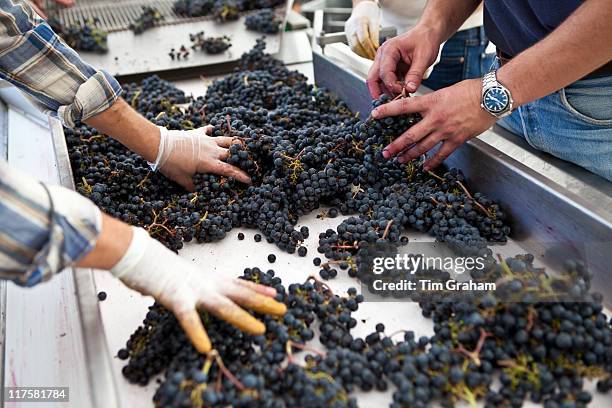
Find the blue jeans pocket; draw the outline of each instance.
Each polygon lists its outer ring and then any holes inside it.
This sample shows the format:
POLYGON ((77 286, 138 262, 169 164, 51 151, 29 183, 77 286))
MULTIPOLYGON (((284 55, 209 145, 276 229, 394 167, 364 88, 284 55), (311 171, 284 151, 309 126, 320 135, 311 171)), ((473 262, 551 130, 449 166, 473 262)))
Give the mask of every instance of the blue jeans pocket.
POLYGON ((612 77, 603 77, 578 81, 559 91, 559 95, 562 103, 567 110, 575 117, 591 125, 608 126, 612 126, 612 77))

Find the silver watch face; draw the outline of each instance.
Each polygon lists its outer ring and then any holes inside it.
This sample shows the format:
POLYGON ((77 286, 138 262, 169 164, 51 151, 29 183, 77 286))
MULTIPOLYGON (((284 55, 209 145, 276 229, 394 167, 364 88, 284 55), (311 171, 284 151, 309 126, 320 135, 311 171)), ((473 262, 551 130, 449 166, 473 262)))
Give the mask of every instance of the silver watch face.
POLYGON ((497 114, 505 111, 509 107, 510 101, 510 97, 508 92, 504 87, 495 86, 485 91, 482 102, 483 105, 486 110, 494 114, 497 114))

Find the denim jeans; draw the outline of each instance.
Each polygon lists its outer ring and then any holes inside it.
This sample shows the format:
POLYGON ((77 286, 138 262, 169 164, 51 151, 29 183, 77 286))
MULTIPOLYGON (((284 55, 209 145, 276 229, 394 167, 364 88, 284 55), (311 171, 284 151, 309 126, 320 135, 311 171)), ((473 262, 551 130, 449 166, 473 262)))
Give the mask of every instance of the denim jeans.
MULTIPOLYGON (((578 165, 611 181, 612 181, 612 76, 580 80, 554 93, 520 107, 507 117, 497 123, 510 131, 525 138, 532 147, 578 165)), ((495 61, 494 68, 498 66, 498 61, 495 61)))
POLYGON ((494 58, 494 54, 485 54, 485 50, 489 42, 484 33, 483 26, 470 29, 459 31, 448 40, 443 47, 441 55, 440 61, 434 68, 428 79, 423 81, 424 85, 434 90, 452 85, 464 79, 475 78, 481 77, 489 71, 494 58))

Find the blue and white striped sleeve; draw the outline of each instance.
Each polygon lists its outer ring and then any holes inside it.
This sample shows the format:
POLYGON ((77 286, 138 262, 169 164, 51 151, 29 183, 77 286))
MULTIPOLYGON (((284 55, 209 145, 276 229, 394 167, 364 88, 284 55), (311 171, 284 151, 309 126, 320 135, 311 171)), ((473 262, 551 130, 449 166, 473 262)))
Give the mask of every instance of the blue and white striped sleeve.
POLYGON ((40 18, 24 0, 0 0, 0 77, 11 83, 30 96, 51 115, 58 117, 65 126, 72 127, 81 122, 106 110, 115 102, 122 92, 121 86, 114 77, 102 70, 97 70, 84 62, 73 49, 57 36, 45 21, 40 18))
POLYGON ((0 161, 0 278, 13 280, 17 284, 23 286, 31 286, 48 279, 65 268, 73 265, 93 249, 101 230, 101 212, 91 201, 77 193, 61 187, 44 185, 31 177, 9 167, 5 161, 0 161))

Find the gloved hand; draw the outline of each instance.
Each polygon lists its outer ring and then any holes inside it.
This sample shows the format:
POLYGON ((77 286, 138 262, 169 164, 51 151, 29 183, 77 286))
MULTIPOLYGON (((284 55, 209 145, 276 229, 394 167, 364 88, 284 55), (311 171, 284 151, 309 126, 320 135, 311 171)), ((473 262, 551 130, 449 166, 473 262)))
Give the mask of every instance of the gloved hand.
POLYGON ((189 190, 193 190, 192 176, 196 173, 213 173, 234 178, 246 184, 252 183, 249 176, 242 170, 223 161, 227 158, 229 153, 227 148, 232 144, 232 137, 214 137, 206 136, 212 131, 212 125, 192 130, 169 130, 164 127, 158 126, 160 133, 160 144, 155 162, 150 164, 153 170, 159 170, 165 175, 189 190))
POLYGON ((175 314, 186 334, 198 352, 206 353, 211 350, 211 343, 196 309, 204 309, 248 333, 259 335, 265 332, 266 326, 236 304, 261 313, 266 313, 280 316, 286 312, 286 306, 272 299, 276 293, 275 289, 239 279, 227 279, 208 273, 189 261, 178 256, 148 235, 144 229, 132 227, 134 232, 132 240, 126 252, 118 263, 111 269, 111 273, 129 287, 143 294, 152 296, 175 314))
POLYGON ((345 23, 345 33, 351 50, 362 57, 372 60, 376 57, 376 51, 379 47, 379 36, 381 20, 381 12, 377 3, 373 1, 368 0, 360 2, 354 6, 350 17, 345 23))

